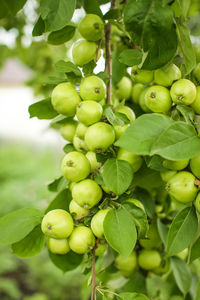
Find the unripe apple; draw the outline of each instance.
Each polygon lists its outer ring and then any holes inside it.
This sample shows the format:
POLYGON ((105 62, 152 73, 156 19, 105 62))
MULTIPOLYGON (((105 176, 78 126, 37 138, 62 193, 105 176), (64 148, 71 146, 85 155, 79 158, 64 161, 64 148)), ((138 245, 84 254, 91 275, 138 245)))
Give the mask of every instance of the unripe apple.
POLYGON ((46 235, 53 238, 58 239, 63 239, 69 237, 72 232, 74 225, 73 219, 72 218, 70 214, 66 211, 62 209, 56 209, 48 212, 43 218, 41 226, 42 232, 46 235))
POLYGON ((191 106, 194 110, 196 114, 200 114, 200 86, 197 86, 196 89, 196 97, 194 101, 191 105, 191 106))
POLYGON ((158 85, 159 85, 163 86, 168 87, 172 85, 173 81, 181 79, 181 72, 179 68, 174 64, 170 64, 172 65, 159 69, 155 70, 154 73, 154 82, 158 85))
POLYGON ((77 226, 73 231, 69 239, 69 245, 70 247, 75 253, 82 254, 86 253, 90 251, 94 248, 95 244, 95 238, 93 234, 91 229, 85 226, 77 226))
POLYGON ((93 232, 96 237, 101 238, 104 236, 104 232, 103 223, 105 218, 107 214, 110 209, 111 208, 106 208, 108 209, 102 209, 97 212, 92 218, 91 223, 91 228, 93 232))
POLYGON ((82 99, 86 101, 96 101, 98 102, 105 98, 106 94, 106 87, 104 81, 100 78, 97 76, 93 75, 85 78, 81 81, 80 88, 79 92, 82 99))
POLYGON ((75 134, 77 126, 78 123, 74 120, 69 120, 71 121, 67 121, 65 125, 63 125, 60 129, 61 134, 64 139, 70 142, 74 141, 73 140, 73 138, 75 134))
POLYGON ((103 111, 102 105, 94 101, 85 101, 78 104, 76 112, 76 115, 79 121, 83 123, 84 125, 88 126, 100 121, 103 111))
POLYGON ((197 154, 197 155, 193 157, 190 161, 190 168, 192 172, 196 177, 200 178, 200 154, 197 154))
POLYGON ((122 255, 118 255, 115 260, 115 265, 117 269, 121 272, 123 276, 127 277, 131 275, 136 268, 137 266, 137 257, 135 251, 134 251, 127 257, 123 257, 122 255))
POLYGON ((79 122, 76 129, 76 137, 77 135, 80 139, 84 139, 86 131, 87 131, 88 127, 89 126, 84 125, 84 124, 79 122))
POLYGON ((149 229, 147 233, 147 239, 140 239, 139 242, 142 247, 146 249, 159 248, 161 248, 160 247, 162 243, 158 232, 157 225, 154 223, 149 225, 149 229))
POLYGON ((197 198, 196 196, 195 203, 196 210, 200 215, 200 193, 198 193, 197 198))
MULTIPOLYGON (((170 267, 170 263, 168 259, 167 259, 164 264, 159 266, 159 267, 153 269, 153 272, 159 275, 165 274, 169 271, 170 267)), ((171 298, 169 299, 171 300, 171 298)))
POLYGON ((137 104, 139 103, 139 98, 142 92, 145 88, 145 86, 144 85, 140 83, 137 83, 133 85, 131 95, 132 101, 137 104))
POLYGON ((67 82, 68 83, 61 83, 56 86, 53 90, 51 98, 51 101, 52 105, 57 112, 64 115, 69 116, 74 116, 76 112, 76 107, 81 101, 80 97, 79 97, 78 93, 74 87, 71 83, 67 82))
POLYGON ((85 140, 86 144, 91 151, 99 151, 103 152, 107 150, 108 147, 112 145, 115 140, 115 133, 114 128, 110 125, 106 123, 102 122, 98 122, 90 126, 87 130, 85 136, 85 140))
POLYGON ((86 179, 79 182, 75 185, 74 186, 72 190, 72 196, 73 200, 77 202, 78 205, 85 208, 91 208, 94 206, 101 200, 102 196, 102 191, 99 185, 93 180, 89 179, 86 179))
POLYGON ((96 169, 100 168, 101 164, 101 163, 97 161, 96 154, 95 152, 90 151, 86 153, 86 156, 90 163, 91 167, 91 171, 96 169))
POLYGON ((187 166, 189 162, 189 159, 185 160, 174 161, 170 160, 164 160, 163 163, 163 167, 168 168, 166 169, 177 170, 177 171, 180 170, 185 169, 187 166))
POLYGON ((60 239, 48 238, 47 242, 47 246, 50 251, 51 252, 55 254, 58 254, 63 255, 69 252, 70 250, 69 243, 67 239, 60 239))
POLYGON ((192 173, 186 171, 182 171, 171 177, 167 183, 166 190, 167 188, 168 193, 178 201, 182 203, 186 203, 191 202, 195 199, 198 189, 196 185, 195 184, 195 178, 192 173))
POLYGON ((131 124, 135 119, 136 118, 135 115, 134 111, 129 107, 127 106, 123 106, 119 108, 118 107, 117 112, 127 115, 126 116, 129 120, 131 124))
POLYGON ((149 113, 147 112, 151 112, 151 111, 146 105, 145 100, 145 96, 148 89, 149 88, 145 88, 141 93, 139 97, 139 102, 138 102, 140 106, 143 111, 149 113))
POLYGON ((86 40, 79 40, 75 43, 74 44, 72 50, 72 54, 73 60, 75 65, 77 65, 81 67, 86 64, 95 59, 96 55, 97 48, 97 44, 93 42, 90 42, 86 40))
POLYGON ((107 194, 111 194, 112 193, 106 185, 101 185, 101 187, 105 193, 106 192, 107 194))
POLYGON ((172 103, 169 91, 168 89, 162 86, 155 85, 148 88, 145 94, 145 103, 146 105, 151 111, 159 113, 167 113, 170 109, 172 105, 172 103))
POLYGON ((105 241, 101 240, 100 240, 97 245, 97 248, 95 250, 95 256, 100 256, 104 254, 107 249, 107 245, 105 241))
POLYGON ((170 171, 164 171, 160 172, 161 177, 164 182, 168 182, 169 179, 174 176, 177 172, 175 171, 168 170, 170 171))
POLYGON ((149 84, 153 81, 154 73, 153 71, 148 70, 144 70, 140 69, 136 66, 133 66, 131 72, 132 77, 137 83, 141 83, 145 85, 149 84))
POLYGON ((116 86, 116 95, 117 95, 119 99, 126 100, 130 98, 132 89, 132 82, 130 78, 125 76, 124 76, 119 82, 116 86))
POLYGON ((69 180, 75 182, 79 181, 85 178, 89 175, 90 171, 90 164, 88 160, 85 156, 85 155, 79 152, 74 151, 65 155, 65 156, 63 159, 61 167, 64 177, 69 180))
POLYGON ((73 139, 73 143, 74 147, 77 151, 85 153, 89 150, 84 140, 80 138, 76 135, 75 135, 73 139))
POLYGON ((173 83, 173 84, 170 90, 170 94, 172 99, 174 103, 179 104, 183 104, 188 105, 192 104, 195 100, 196 96, 196 87, 193 82, 187 79, 181 79, 173 83))
POLYGON ((144 210, 145 210, 143 205, 139 200, 131 198, 130 198, 125 201, 132 203, 136 206, 144 210))
POLYGON ((104 25, 102 20, 98 15, 92 14, 87 14, 81 21, 79 25, 78 29, 80 33, 86 40, 91 41, 97 41, 102 38, 102 36, 104 32, 104 25))
POLYGON ((75 218, 78 218, 88 214, 89 212, 89 210, 85 208, 84 208, 77 204, 77 202, 72 199, 70 202, 69 207, 70 214, 74 215, 75 218))
POLYGON ((139 253, 138 259, 138 263, 141 268, 147 270, 152 270, 160 266, 161 264, 161 257, 160 253, 156 250, 152 250, 144 249, 139 253))
POLYGON ((122 160, 126 161, 132 166, 133 172, 137 172, 140 168, 142 166, 143 160, 139 155, 132 153, 122 148, 119 148, 118 152, 117 157, 118 160, 122 160))

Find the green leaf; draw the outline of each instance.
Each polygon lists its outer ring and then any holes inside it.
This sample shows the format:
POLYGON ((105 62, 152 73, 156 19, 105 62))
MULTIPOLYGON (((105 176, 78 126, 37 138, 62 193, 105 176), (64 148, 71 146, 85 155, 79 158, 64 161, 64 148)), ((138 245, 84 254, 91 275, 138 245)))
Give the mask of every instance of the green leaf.
POLYGON ((190 261, 191 262, 195 260, 200 257, 200 237, 199 237, 192 246, 191 250, 190 261))
POLYGON ((104 108, 103 115, 106 117, 110 124, 114 125, 118 125, 122 126, 126 123, 119 117, 115 115, 117 114, 114 113, 111 105, 106 105, 102 108, 104 108))
POLYGON ((137 238, 137 234, 135 224, 133 219, 131 215, 127 210, 122 207, 119 209, 111 209, 107 214, 104 220, 104 231, 105 237, 107 241, 111 247, 122 255, 125 256, 129 256, 132 251, 136 243, 137 238))
POLYGON ((41 230, 41 225, 38 225, 24 238, 16 243, 12 244, 12 250, 14 254, 20 257, 32 257, 40 253, 42 250, 45 244, 45 237, 41 230))
POLYGON ((0 13, 0 17, 4 17, 4 18, 9 15, 14 16, 15 16, 18 11, 22 9, 25 4, 27 0, 19 0, 15 1, 11 0, 2 0, 1 3, 1 9, 2 11, 0 13))
POLYGON ((54 254, 49 251, 49 256, 54 265, 60 269, 64 272, 66 272, 74 269, 78 267, 80 264, 83 258, 83 256, 81 255, 79 255, 71 251, 64 255, 62 255, 54 254))
POLYGON ((105 72, 100 72, 96 74, 95 75, 102 79, 105 83, 106 85, 108 83, 109 79, 109 75, 105 72))
POLYGON ((146 291, 146 284, 144 275, 140 272, 139 271, 135 271, 129 278, 129 279, 126 284, 122 287, 122 291, 125 292, 130 292, 145 293, 146 291))
POLYGON ((122 77, 126 75, 126 65, 121 63, 119 60, 119 53, 115 51, 115 52, 112 53, 112 81, 113 85, 116 85, 122 78, 122 77))
POLYGON ((0 218, 0 244, 3 245, 8 245, 17 242, 22 239, 33 230, 34 227, 38 225, 41 221, 42 219, 43 213, 37 209, 33 208, 30 208, 26 207, 28 208, 23 208, 10 213, 0 218))
POLYGON ((131 67, 131 66, 138 65, 141 63, 142 59, 142 52, 138 50, 134 49, 124 49, 119 55, 119 61, 124 64, 131 67))
POLYGON ((62 191, 62 190, 67 188, 69 184, 69 180, 68 182, 63 176, 60 176, 60 177, 54 180, 48 184, 48 190, 52 192, 58 192, 62 191))
POLYGON ((80 69, 75 65, 71 62, 66 62, 62 60, 58 61, 55 65, 55 69, 60 72, 68 73, 72 73, 77 77, 82 77, 82 75, 80 69))
POLYGON ((192 207, 187 207, 185 208, 177 214, 172 223, 169 230, 167 242, 167 255, 170 256, 174 255, 180 252, 189 246, 192 242, 195 237, 198 227, 198 220, 195 209, 192 205, 192 207))
POLYGON ((194 127, 193 126, 181 121, 173 121, 166 118, 160 115, 150 114, 144 114, 136 119, 127 129, 121 137, 115 144, 133 153, 141 155, 149 155, 151 156, 156 154, 161 156, 167 159, 174 160, 180 160, 192 158, 194 156, 200 151, 200 139, 197 135, 194 127))
POLYGON ((32 33, 32 35, 33 37, 42 35, 44 33, 45 29, 45 24, 42 18, 41 17, 40 15, 37 21, 34 26, 32 33))
POLYGON ((63 150, 66 154, 73 151, 77 151, 76 150, 74 147, 74 145, 69 143, 70 144, 66 144, 63 149, 63 150))
POLYGON ((133 184, 140 187, 149 190, 147 189, 157 188, 163 185, 163 182, 161 178, 160 173, 154 170, 147 168, 144 164, 136 174, 135 172, 133 184))
POLYGON ((185 294, 189 291, 191 284, 192 276, 191 278, 191 273, 189 268, 184 261, 176 257, 172 257, 171 260, 172 272, 173 270, 174 277, 177 284, 182 293, 185 294))
POLYGON ((152 198, 151 194, 147 191, 143 189, 139 188, 138 188, 132 193, 131 197, 136 199, 140 201, 143 205, 147 214, 150 218, 153 218, 155 214, 155 203, 152 198))
POLYGON ((124 16, 124 21, 127 32, 128 31, 136 45, 140 45, 147 54, 147 55, 143 64, 143 68, 152 70, 163 66, 171 60, 175 54, 177 47, 177 40, 176 29, 174 25, 173 17, 173 13, 169 6, 162 7, 162 1, 158 0, 148 0, 150 1, 142 0, 139 1, 135 0, 131 0, 125 5, 124 16))
POLYGON ((199 282, 196 287, 196 291, 195 300, 199 300, 200 298, 200 282, 199 282))
POLYGON ((85 10, 87 14, 95 14, 101 17, 102 19, 103 15, 102 12, 100 8, 99 4, 97 0, 83 0, 83 4, 84 10, 85 10))
POLYGON ((181 24, 177 22, 177 26, 179 41, 181 49, 183 54, 185 67, 185 75, 189 74, 194 68, 196 65, 196 57, 194 49, 192 43, 190 39, 190 34, 189 30, 187 26, 183 24, 181 24))
POLYGON ((83 66, 82 70, 85 77, 89 76, 93 74, 93 71, 97 64, 96 64, 94 60, 93 60, 88 63, 83 65, 83 66))
POLYGON ((45 22, 45 31, 54 31, 59 30, 66 26, 68 24, 72 17, 76 6, 76 0, 69 0, 71 1, 65 0, 41 0, 40 3, 40 10, 42 18, 45 22))
POLYGON ((55 45, 63 44, 64 43, 70 40, 71 40, 75 33, 76 28, 74 26, 68 25, 63 28, 57 31, 54 31, 49 34, 48 39, 48 43, 55 45))
POLYGON ((54 199, 51 202, 47 208, 45 212, 46 213, 47 213, 52 210, 57 209, 63 209, 68 211, 69 209, 69 204, 72 199, 71 193, 69 189, 65 189, 58 193, 54 199))
POLYGON ((110 9, 103 17, 104 20, 117 19, 121 16, 121 13, 119 9, 110 9))
POLYGON ((137 293, 120 293, 118 299, 127 300, 149 300, 149 298, 143 294, 137 293))
POLYGON ((188 124, 193 124, 194 122, 195 114, 192 108, 185 105, 176 105, 176 109, 181 113, 185 120, 188 124))
POLYGON ((29 112, 30 118, 36 117, 39 119, 51 119, 57 116, 58 114, 54 109, 51 103, 51 98, 46 98, 46 99, 36 102, 29 106, 29 112))
POLYGON ((102 174, 105 185, 113 192, 118 195, 122 194, 127 190, 131 183, 133 178, 133 173, 131 165, 127 162, 122 160, 118 160, 114 158, 112 158, 107 160, 103 167, 103 174, 102 174))
POLYGON ((168 228, 165 224, 162 223, 160 219, 157 219, 157 223, 158 231, 162 241, 166 248, 167 242, 167 238, 169 229, 168 228))
POLYGON ((146 163, 148 168, 155 170, 159 172, 166 171, 167 169, 163 167, 162 162, 163 164, 164 159, 160 156, 159 155, 155 155, 151 157, 148 157, 150 156, 145 157, 145 161, 146 163))

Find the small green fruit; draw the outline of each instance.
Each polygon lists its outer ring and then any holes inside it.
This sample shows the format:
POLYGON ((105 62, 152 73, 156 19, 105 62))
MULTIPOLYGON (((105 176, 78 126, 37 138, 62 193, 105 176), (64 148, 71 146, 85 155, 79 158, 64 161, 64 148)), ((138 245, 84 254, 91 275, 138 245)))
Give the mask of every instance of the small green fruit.
POLYGON ((134 251, 127 257, 123 257, 122 255, 118 255, 115 260, 115 265, 118 270, 120 270, 121 274, 126 277, 129 277, 133 272, 136 269, 137 265, 137 257, 135 252, 134 251))
POLYGON ((76 201, 72 200, 71 201, 69 205, 69 208, 70 214, 74 215, 75 218, 78 218, 88 214, 89 212, 89 210, 82 207, 78 205, 76 201))
POLYGON ((88 126, 100 121, 103 111, 102 105, 94 101, 85 101, 78 104, 76 112, 76 115, 79 121, 83 123, 84 125, 88 126))
POLYGON ((114 125, 113 127, 115 132, 115 139, 118 140, 128 127, 129 125, 130 124, 126 124, 122 126, 118 125, 114 125))
POLYGON ((89 150, 84 140, 79 138, 76 134, 73 139, 73 143, 74 147, 77 151, 85 153, 89 150))
POLYGON ((77 135, 80 139, 84 139, 86 131, 87 131, 88 127, 89 126, 87 126, 82 123, 78 123, 78 125, 76 129, 76 137, 77 135))
POLYGON ((158 113, 166 113, 170 110, 172 103, 169 91, 168 89, 162 86, 155 85, 148 88, 145 94, 145 103, 148 108, 152 111, 158 113))
POLYGON ((68 141, 71 142, 73 141, 73 138, 75 134, 77 126, 78 123, 74 120, 73 120, 66 122, 66 124, 65 125, 61 127, 60 131, 63 138, 68 141))
POLYGON ((95 250, 95 256, 102 256, 105 252, 107 249, 107 245, 105 241, 101 240, 98 242, 97 248, 95 250))
POLYGON ((168 182, 170 178, 174 176, 177 172, 175 171, 170 171, 172 170, 168 171, 164 171, 160 172, 161 177, 164 182, 168 182))
POLYGON ((146 91, 147 93, 148 88, 145 88, 141 93, 139 97, 139 104, 142 110, 147 113, 150 112, 152 111, 147 107, 145 99, 146 91))
POLYGON ((198 213, 200 214, 200 194, 199 192, 195 200, 195 206, 198 213))
POLYGON ((60 239, 48 238, 47 243, 48 248, 52 253, 57 254, 63 255, 69 252, 70 250, 69 243, 67 239, 60 239))
POLYGON ((139 253, 138 262, 139 265, 142 269, 147 270, 152 270, 159 267, 161 264, 161 258, 160 253, 156 250, 152 250, 144 249, 139 253))
POLYGON ((161 248, 160 247, 162 243, 158 232, 157 225, 153 223, 154 224, 150 224, 149 229, 147 233, 147 239, 140 239, 139 242, 142 247, 146 249, 159 248, 161 248))
POLYGON ((74 229, 70 237, 69 241, 69 245, 70 247, 75 253, 82 254, 86 253, 90 251, 94 248, 95 244, 95 238, 93 234, 91 229, 85 226, 79 226, 74 229))
POLYGON ((117 112, 127 115, 126 116, 129 120, 131 124, 135 119, 136 118, 135 115, 134 111, 129 107, 127 106, 123 106, 119 108, 118 107, 117 112))
POLYGON ((96 101, 98 102, 105 98, 106 94, 106 88, 105 84, 103 80, 97 76, 92 75, 85 78, 81 81, 80 88, 79 92, 82 99, 86 101, 96 101))
POLYGON ((96 55, 97 48, 97 44, 93 42, 90 42, 86 40, 78 40, 73 46, 72 50, 72 54, 73 60, 75 65, 77 65, 81 67, 86 64, 95 59, 96 55))
POLYGON ((192 172, 196 177, 200 178, 200 154, 197 154, 197 155, 193 157, 190 161, 190 168, 192 172))
POLYGON ((132 83, 131 79, 125 76, 119 81, 119 82, 116 87, 116 94, 118 98, 124 100, 122 99, 126 100, 130 98, 132 89, 132 83))
POLYGON ((194 101, 191 105, 191 106, 194 110, 196 114, 200 114, 200 86, 197 86, 196 89, 196 97, 194 101))
POLYGON ((180 170, 185 169, 187 166, 189 162, 189 159, 185 160, 174 161, 170 160, 164 160, 163 163, 163 167, 168 168, 166 169, 177 170, 177 171, 180 170))
POLYGON ((183 104, 188 105, 192 104, 195 100, 196 96, 196 87, 193 82, 187 79, 180 79, 173 84, 170 90, 170 94, 172 99, 174 103, 179 104, 183 104))
POLYGON ((100 168, 101 164, 101 163, 97 161, 96 154, 95 152, 90 151, 86 153, 86 156, 90 163, 91 167, 91 171, 96 169, 100 168))
POLYGON ((137 172, 140 168, 142 165, 143 161, 142 157, 136 154, 130 152, 122 148, 119 148, 118 154, 117 155, 117 159, 120 160, 124 160, 126 161, 132 166, 133 172, 137 172))
POLYGON ((97 212, 93 217, 91 221, 91 228, 93 232, 96 237, 101 238, 104 236, 104 232, 103 223, 105 218, 107 214, 110 209, 108 208, 106 209, 102 209, 97 212))
POLYGON ((154 76, 154 72, 149 70, 144 70, 140 69, 136 66, 133 66, 131 72, 132 77, 137 83, 141 83, 145 85, 150 84, 153 80, 154 76))
POLYGON ((87 14, 82 20, 79 25, 78 29, 80 33, 86 40, 91 41, 97 41, 102 38, 102 36, 104 32, 104 26, 103 22, 99 16, 94 14, 87 14))
POLYGON ((140 83, 135 83, 137 84, 134 84, 132 89, 131 96, 133 102, 137 104, 139 103, 139 98, 142 92, 145 88, 145 86, 144 85, 140 83))
POLYGON ((168 87, 172 85, 173 81, 181 79, 181 72, 179 68, 174 64, 170 65, 170 66, 155 70, 154 73, 154 82, 158 85, 159 85, 163 86, 168 87))

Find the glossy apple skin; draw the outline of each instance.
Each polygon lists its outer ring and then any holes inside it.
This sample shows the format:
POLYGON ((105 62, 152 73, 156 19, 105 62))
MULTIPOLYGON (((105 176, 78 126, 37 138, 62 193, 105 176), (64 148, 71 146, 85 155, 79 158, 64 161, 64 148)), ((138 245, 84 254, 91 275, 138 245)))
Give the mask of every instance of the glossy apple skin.
POLYGON ((84 154, 89 150, 84 140, 84 139, 79 138, 76 134, 73 139, 73 144, 75 149, 79 152, 83 152, 84 154))
POLYGON ((76 218, 82 217, 83 215, 87 215, 89 212, 89 210, 82 207, 77 204, 77 202, 72 199, 69 205, 69 210, 71 215, 72 215, 76 218))
POLYGON ((196 97, 194 101, 191 105, 191 106, 194 110, 196 114, 200 114, 200 86, 197 86, 196 89, 196 97))
POLYGON ((147 113, 152 111, 146 106, 145 100, 145 96, 148 89, 149 88, 145 88, 141 93, 139 97, 139 101, 138 103, 142 110, 147 113))
POLYGON ((72 196, 73 200, 77 202, 78 205, 87 209, 91 208, 94 206, 101 200, 102 196, 102 191, 99 185, 93 180, 89 179, 85 179, 75 184, 72 190, 72 196))
POLYGON ((126 124, 122 126, 118 125, 114 125, 113 127, 115 132, 115 139, 118 140, 128 127, 129 125, 130 124, 126 124))
POLYGON ((159 267, 161 264, 161 258, 160 253, 156 250, 143 249, 139 254, 138 259, 138 263, 141 268, 145 270, 152 270, 159 267))
POLYGON ((174 64, 173 64, 169 66, 164 68, 158 69, 154 71, 154 82, 158 85, 165 86, 163 87, 168 87, 172 85, 173 81, 181 79, 181 72, 179 68, 174 64))
POLYGON ((89 126, 84 125, 84 124, 79 122, 76 129, 76 134, 80 139, 84 139, 86 131, 87 131, 88 127, 89 126))
POLYGON ((55 254, 63 255, 69 252, 70 250, 69 243, 67 239, 60 239, 48 238, 47 242, 47 246, 50 251, 51 252, 55 254))
POLYGON ((63 159, 61 167, 62 171, 63 174, 65 178, 73 182, 76 182, 81 180, 85 178, 89 175, 91 168, 90 169, 90 164, 88 160, 85 156, 85 155, 79 152, 75 151, 74 151, 65 155, 65 156, 63 159))
POLYGON ((134 111, 129 107, 127 106, 123 106, 119 108, 118 107, 117 112, 125 114, 128 119, 129 119, 130 123, 134 123, 133 122, 136 118, 134 111))
POLYGON ((137 83, 133 85, 131 94, 131 98, 134 103, 138 104, 139 102, 139 98, 142 92, 145 88, 145 86, 144 85, 140 83, 137 83))
POLYGON ((150 224, 149 229, 147 233, 147 239, 140 239, 139 242, 142 247, 146 249, 159 248, 161 248, 160 247, 162 243, 158 232, 157 225, 153 223, 154 224, 150 224))
POLYGON ((76 252, 74 253, 82 254, 86 253, 90 251, 94 248, 95 244, 95 238, 93 234, 91 229, 85 226, 77 226, 73 231, 69 239, 69 245, 72 251, 76 252))
POLYGON ((79 93, 81 97, 84 101, 96 101, 98 102, 104 99, 106 95, 106 87, 104 81, 100 78, 97 76, 93 75, 85 78, 81 81, 79 93))
POLYGON ((136 268, 137 266, 137 257, 135 251, 133 251, 128 257, 124 257, 120 255, 117 256, 115 260, 115 264, 116 268, 120 270, 121 274, 126 277, 130 276, 136 268))
POLYGON ((81 67, 85 64, 86 64, 95 59, 96 55, 97 48, 97 44, 93 42, 90 42, 86 40, 79 40, 75 43, 74 44, 72 50, 72 54, 73 60, 75 65, 77 65, 81 67))
POLYGON ((146 70, 139 69, 137 66, 133 66, 131 72, 132 77, 135 82, 144 84, 145 85, 149 84, 153 81, 154 75, 154 71, 146 70))
POLYGON ((72 121, 68 121, 65 125, 60 128, 60 131, 63 138, 68 141, 71 142, 73 141, 73 138, 75 134, 77 126, 78 123, 74 120, 70 120, 72 121))
POLYGON ((97 41, 102 38, 102 36, 104 32, 104 25, 102 20, 98 15, 92 14, 87 14, 81 21, 79 24, 78 29, 80 33, 83 37, 84 38, 89 41, 97 41))
POLYGON ((198 213, 200 214, 200 194, 199 192, 195 200, 195 206, 198 213))
POLYGON ((200 154, 197 154, 197 155, 193 157, 190 161, 190 168, 192 172, 196 177, 200 178, 200 154))
POLYGON ((143 160, 141 156, 134 154, 122 148, 119 148, 117 155, 117 159, 120 160, 124 160, 126 161, 132 166, 133 172, 137 172, 140 168, 142 166, 143 160))
POLYGON ((97 212, 92 218, 91 223, 91 228, 93 232, 96 237, 101 238, 104 236, 104 232, 103 223, 106 216, 110 209, 111 208, 106 208, 108 209, 102 209, 97 212))
POLYGON ((51 101, 52 105, 57 112, 64 115, 69 116, 74 116, 76 112, 76 107, 81 101, 81 100, 78 93, 74 87, 71 83, 67 82, 68 83, 61 83, 56 86, 53 90, 51 98, 51 101))
POLYGON ((164 182, 168 182, 169 179, 174 176, 177 172, 176 171, 168 170, 170 171, 166 171, 160 172, 161 177, 164 182))
POLYGON ((104 242, 100 240, 98 243, 97 248, 95 250, 95 256, 102 256, 105 252, 107 250, 107 246, 106 242, 104 242))
POLYGON ((119 99, 124 100, 122 99, 126 100, 130 98, 131 96, 132 87, 132 83, 131 79, 125 76, 119 81, 119 82, 116 87, 116 94, 119 99))
POLYGON ((97 122, 89 127, 86 132, 85 137, 85 142, 88 147, 90 151, 96 151, 103 152, 107 150, 107 148, 113 144, 115 140, 115 133, 114 128, 110 125, 106 123, 102 122, 97 122))
POLYGON ((168 89, 162 86, 156 85, 149 87, 146 92, 144 97, 146 106, 152 111, 156 113, 168 113, 172 105, 172 103, 169 91, 168 89))
POLYGON ((195 101, 196 95, 196 87, 193 82, 187 79, 181 79, 173 83, 173 84, 170 90, 170 94, 172 99, 175 104, 181 104, 190 105, 195 101))
POLYGON ((84 101, 77 105, 76 115, 79 121, 85 125, 88 126, 100 121, 100 120, 102 116, 103 110, 102 105, 94 101, 84 101))
POLYGON ((96 169, 100 168, 101 164, 101 163, 97 161, 96 154, 95 152, 91 151, 90 151, 86 153, 86 156, 90 163, 91 167, 91 171, 96 169))
POLYGON ((46 235, 53 238, 58 239, 64 239, 70 236, 74 227, 74 223, 72 218, 70 214, 66 211, 62 209, 56 209, 48 212, 43 218, 41 226, 42 232, 46 235))
POLYGON ((186 203, 194 201, 195 198, 197 193, 198 189, 194 183, 195 182, 195 178, 193 174, 189 172, 185 171, 181 171, 169 179, 167 183, 166 188, 169 194, 178 201, 182 203, 186 203))
POLYGON ((189 159, 187 160, 178 160, 180 161, 164 160, 163 163, 163 167, 168 168, 166 169, 176 170, 178 171, 186 168, 189 163, 189 159))

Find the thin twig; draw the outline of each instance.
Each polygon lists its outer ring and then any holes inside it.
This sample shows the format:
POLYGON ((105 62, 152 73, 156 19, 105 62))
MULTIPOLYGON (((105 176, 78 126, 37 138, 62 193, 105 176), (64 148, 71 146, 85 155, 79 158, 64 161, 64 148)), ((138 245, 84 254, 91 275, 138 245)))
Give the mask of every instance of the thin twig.
POLYGON ((99 52, 101 49, 102 39, 100 39, 98 45, 96 52, 96 56, 94 60, 95 62, 96 63, 98 59, 99 53, 99 52))
POLYGON ((88 216, 92 215, 92 213, 87 213, 89 214, 82 215, 82 216, 75 219, 76 222, 81 220, 88 216))
POLYGON ((196 178, 194 182, 196 184, 194 185, 200 186, 200 180, 196 178))

